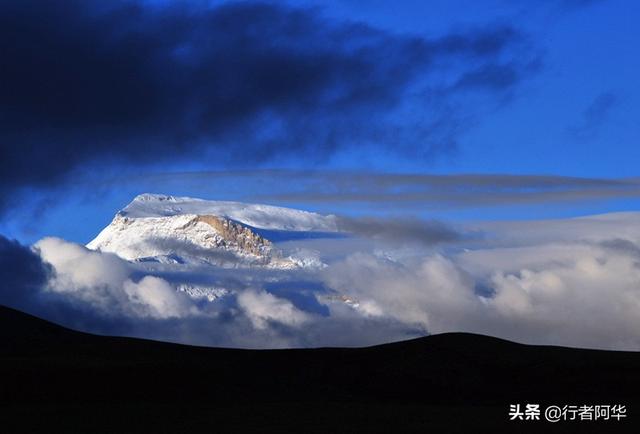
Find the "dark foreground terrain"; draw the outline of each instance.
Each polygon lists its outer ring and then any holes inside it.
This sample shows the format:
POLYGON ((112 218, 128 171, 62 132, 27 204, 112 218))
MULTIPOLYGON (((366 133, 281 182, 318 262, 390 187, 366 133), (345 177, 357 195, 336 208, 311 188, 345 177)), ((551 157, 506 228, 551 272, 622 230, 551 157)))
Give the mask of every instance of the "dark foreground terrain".
POLYGON ((508 430, 499 432, 637 432, 640 415, 640 353, 599 351, 523 345, 485 336, 457 333, 437 335, 409 341, 360 349, 238 350, 193 347, 135 339, 98 336, 76 332, 8 308, 0 307, 0 432, 156 433, 225 432, 285 432, 310 433, 357 432, 487 432, 494 427, 508 430), (627 418, 622 420, 557 422, 537 421, 508 421, 509 404, 573 405, 626 404, 627 418))

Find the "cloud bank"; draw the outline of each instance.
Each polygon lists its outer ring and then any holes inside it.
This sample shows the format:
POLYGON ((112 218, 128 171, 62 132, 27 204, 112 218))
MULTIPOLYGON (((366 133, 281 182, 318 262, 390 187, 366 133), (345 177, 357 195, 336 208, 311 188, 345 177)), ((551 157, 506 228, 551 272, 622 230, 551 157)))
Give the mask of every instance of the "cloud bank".
POLYGON ((36 244, 35 249, 39 251, 43 261, 51 265, 55 271, 55 275, 48 283, 47 290, 67 296, 71 300, 85 304, 100 314, 106 316, 118 316, 122 315, 145 318, 179 318, 196 312, 185 294, 178 292, 163 279, 153 276, 145 276, 136 281, 131 280, 133 270, 129 263, 112 254, 91 251, 84 247, 55 238, 45 238, 36 244))
POLYGON ((126 335, 204 345, 259 348, 270 347, 361 346, 450 331, 482 333, 528 343, 634 350, 640 349, 640 217, 636 212, 586 218, 535 222, 489 223, 480 228, 486 235, 471 242, 462 238, 439 246, 419 244, 401 245, 374 236, 369 244, 343 239, 320 240, 299 240, 295 242, 317 248, 326 268, 284 271, 219 269, 205 266, 179 271, 146 267, 55 238, 45 238, 31 248, 3 239, 0 269, 16 271, 6 275, 0 302, 76 328, 99 333, 126 335), (197 287, 206 295, 192 297, 184 290, 186 284, 197 287), (214 288, 212 297, 206 297, 207 288, 214 288))

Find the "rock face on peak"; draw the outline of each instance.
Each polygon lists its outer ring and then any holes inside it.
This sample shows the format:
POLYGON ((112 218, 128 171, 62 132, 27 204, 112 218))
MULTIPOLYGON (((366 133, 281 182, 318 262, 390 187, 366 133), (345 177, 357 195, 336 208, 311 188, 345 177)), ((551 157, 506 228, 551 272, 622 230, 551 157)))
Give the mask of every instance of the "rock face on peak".
POLYGON ((90 249, 114 253, 126 260, 141 262, 154 262, 180 264, 208 264, 227 267, 257 266, 275 268, 294 268, 302 265, 299 260, 283 257, 270 241, 258 233, 258 229, 289 231, 335 231, 335 217, 273 206, 211 201, 181 197, 145 194, 139 196, 115 216, 112 222, 93 240, 86 246, 90 249))
POLYGON ((210 225, 219 235, 220 246, 225 247, 234 247, 248 254, 259 256, 272 252, 272 243, 268 240, 257 234, 247 227, 226 218, 208 215, 198 215, 187 225, 196 225, 200 223, 204 223, 210 225))

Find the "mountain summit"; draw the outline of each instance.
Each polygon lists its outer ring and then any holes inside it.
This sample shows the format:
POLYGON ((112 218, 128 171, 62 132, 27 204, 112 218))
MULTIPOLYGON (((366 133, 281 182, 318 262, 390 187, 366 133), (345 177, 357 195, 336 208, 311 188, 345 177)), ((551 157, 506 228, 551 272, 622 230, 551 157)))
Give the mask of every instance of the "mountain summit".
POLYGON ((316 232, 337 232, 335 217, 298 210, 274 206, 221 201, 210 201, 194 198, 152 194, 141 194, 116 214, 112 222, 105 228, 86 246, 90 249, 114 253, 126 260, 138 262, 152 262, 180 264, 209 264, 227 267, 256 266, 275 268, 294 268, 305 263, 298 258, 284 257, 268 238, 268 234, 316 232))

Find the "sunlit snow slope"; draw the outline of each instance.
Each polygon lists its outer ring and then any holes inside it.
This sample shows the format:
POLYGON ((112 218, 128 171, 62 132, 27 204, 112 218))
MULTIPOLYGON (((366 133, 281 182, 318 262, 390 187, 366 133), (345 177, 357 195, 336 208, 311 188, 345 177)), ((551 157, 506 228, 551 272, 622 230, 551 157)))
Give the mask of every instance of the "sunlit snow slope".
POLYGON ((169 263, 205 263, 232 267, 249 265, 282 268, 291 268, 301 265, 300 261, 293 258, 284 258, 269 240, 259 234, 255 229, 264 229, 272 231, 307 232, 333 232, 337 231, 335 216, 326 216, 304 211, 266 205, 249 204, 234 202, 212 201, 183 197, 149 194, 141 194, 115 216, 113 220, 87 247, 91 249, 114 253, 127 260, 169 263))

